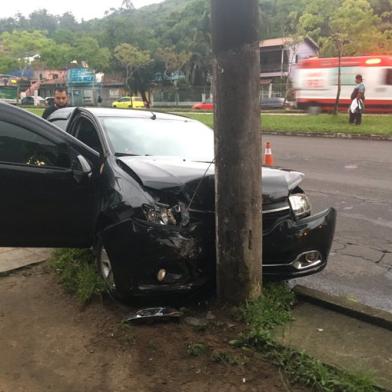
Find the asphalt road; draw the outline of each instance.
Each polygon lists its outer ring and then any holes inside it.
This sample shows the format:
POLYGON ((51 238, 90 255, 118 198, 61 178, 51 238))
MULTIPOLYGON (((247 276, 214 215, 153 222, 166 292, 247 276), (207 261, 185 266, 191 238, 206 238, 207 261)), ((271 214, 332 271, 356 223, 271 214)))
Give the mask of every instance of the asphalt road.
POLYGON ((330 293, 349 297, 362 303, 392 312, 392 142, 303 137, 273 136, 265 135, 262 142, 271 141, 275 165, 305 172, 305 179, 302 186, 309 195, 315 212, 333 206, 339 211, 334 244, 327 269, 323 273, 298 281, 314 288, 322 288, 330 293))

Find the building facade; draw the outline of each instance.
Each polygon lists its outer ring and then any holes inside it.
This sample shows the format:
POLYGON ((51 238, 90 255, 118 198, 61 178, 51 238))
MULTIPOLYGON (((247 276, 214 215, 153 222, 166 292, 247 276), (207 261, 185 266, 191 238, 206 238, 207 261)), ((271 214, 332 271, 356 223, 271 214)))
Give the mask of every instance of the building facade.
POLYGON ((290 37, 283 37, 264 40, 259 42, 260 52, 260 64, 261 70, 260 74, 261 94, 261 98, 281 97, 285 97, 290 94, 291 78, 296 65, 301 60, 319 56, 319 47, 313 40, 307 37, 302 40, 296 40, 290 37))

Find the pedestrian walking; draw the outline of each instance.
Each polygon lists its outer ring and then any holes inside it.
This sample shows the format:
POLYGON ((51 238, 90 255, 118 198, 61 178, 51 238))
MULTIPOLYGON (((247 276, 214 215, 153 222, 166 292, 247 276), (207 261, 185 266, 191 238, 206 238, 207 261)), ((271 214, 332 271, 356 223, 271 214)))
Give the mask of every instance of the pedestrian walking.
POLYGON ((42 116, 46 120, 51 114, 57 110, 68 106, 68 96, 67 91, 65 88, 61 87, 57 87, 55 90, 54 101, 54 105, 50 106, 46 108, 42 116))
POLYGON ((355 78, 356 85, 351 95, 351 104, 349 108, 349 123, 351 124, 360 125, 362 121, 362 114, 364 110, 365 92, 365 84, 364 86, 362 75, 358 74, 355 78))

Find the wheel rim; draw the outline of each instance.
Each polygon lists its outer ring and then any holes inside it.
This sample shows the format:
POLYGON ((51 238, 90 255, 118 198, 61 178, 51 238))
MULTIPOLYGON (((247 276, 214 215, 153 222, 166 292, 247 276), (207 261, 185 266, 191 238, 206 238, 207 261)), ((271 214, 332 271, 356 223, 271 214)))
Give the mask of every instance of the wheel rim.
POLYGON ((113 274, 112 266, 108 255, 105 249, 103 248, 101 249, 100 262, 100 267, 101 275, 104 280, 107 284, 110 289, 114 289, 116 287, 115 284, 113 274))

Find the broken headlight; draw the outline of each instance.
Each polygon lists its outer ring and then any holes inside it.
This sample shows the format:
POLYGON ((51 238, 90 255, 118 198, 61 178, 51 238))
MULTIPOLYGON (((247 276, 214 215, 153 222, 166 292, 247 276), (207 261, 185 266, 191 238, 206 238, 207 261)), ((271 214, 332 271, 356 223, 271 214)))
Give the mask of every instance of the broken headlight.
POLYGON ((294 194, 289 196, 289 201, 293 212, 297 218, 302 218, 310 215, 311 213, 311 205, 308 197, 304 194, 294 194))
POLYGON ((151 223, 165 225, 176 225, 177 222, 173 213, 171 209, 157 205, 152 206, 148 205, 144 205, 143 208, 146 220, 151 223))
POLYGON ((184 226, 189 223, 189 216, 183 203, 179 203, 177 206, 172 207, 156 204, 154 206, 150 205, 144 205, 143 209, 146 221, 152 223, 162 225, 175 225, 180 224, 184 226))

